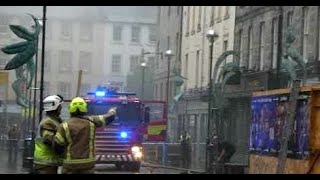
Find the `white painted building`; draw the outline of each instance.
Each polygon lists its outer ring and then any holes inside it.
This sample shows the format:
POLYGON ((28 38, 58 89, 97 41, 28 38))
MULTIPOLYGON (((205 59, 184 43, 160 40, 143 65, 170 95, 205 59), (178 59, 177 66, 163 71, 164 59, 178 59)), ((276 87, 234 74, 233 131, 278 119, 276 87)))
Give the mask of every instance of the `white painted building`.
MULTIPOLYGON (((209 50, 210 43, 206 36, 207 31, 213 29, 217 33, 219 37, 215 39, 213 47, 213 61, 212 66, 214 67, 218 57, 226 50, 233 50, 235 14, 235 6, 184 6, 183 9, 182 44, 181 53, 181 61, 182 75, 187 78, 182 88, 184 92, 182 99, 178 103, 176 110, 178 115, 178 119, 175 126, 179 127, 174 131, 179 133, 185 130, 190 134, 192 141, 192 168, 197 169, 204 169, 206 154, 206 143, 208 123, 208 96, 206 95, 208 91, 208 85, 210 61, 209 57, 210 53, 209 50)), ((232 62, 232 57, 227 60, 232 62)))
MULTIPOLYGON (((156 22, 157 7, 140 7, 136 6, 132 7, 84 7, 80 6, 72 7, 47 7, 46 46, 45 65, 44 88, 44 96, 51 94, 60 94, 66 98, 71 98, 76 95, 78 76, 79 70, 83 70, 82 83, 80 93, 82 95, 100 85, 109 82, 120 82, 124 88, 126 85, 126 77, 136 65, 140 65, 140 61, 135 57, 140 56, 141 50, 143 48, 149 51, 155 51, 155 40, 156 40, 154 31, 156 22)), ((33 25, 32 20, 26 13, 31 13, 40 19, 42 16, 42 7, 0 7, 0 33, 1 47, 12 42, 18 42, 23 40, 15 36, 8 27, 9 24, 14 24, 28 26, 33 25)), ((0 68, 4 68, 4 66, 11 58, 7 55, 1 52, 0 57, 0 68)), ((9 76, 9 86, 15 81, 15 75, 14 71, 10 71, 9 76)), ((9 100, 14 100, 15 96, 10 86, 9 89, 9 100)), ((41 58, 41 47, 42 37, 40 34, 39 43, 39 61, 41 58)), ((40 68, 38 68, 38 83, 40 80, 40 68)), ((151 57, 149 61, 154 61, 151 57)))
MULTIPOLYGON (((212 29, 220 36, 215 40, 213 48, 213 67, 217 59, 225 50, 233 50, 235 15, 235 6, 184 6, 183 10, 184 14, 183 21, 182 52, 182 75, 188 78, 183 88, 185 90, 202 87, 206 87, 208 85, 209 69, 209 49, 210 43, 206 36, 208 30, 212 29)), ((227 60, 233 60, 231 58, 227 60)))
POLYGON ((147 65, 152 65, 154 61, 154 55, 149 55, 144 57, 144 60, 141 59, 141 53, 143 48, 145 52, 155 52, 156 44, 156 37, 157 37, 155 25, 156 21, 156 18, 152 19, 137 19, 125 17, 120 18, 114 17, 109 17, 106 22, 105 51, 105 59, 103 69, 104 75, 108 81, 122 82, 125 86, 126 82, 126 76, 132 73, 137 68, 139 68, 142 61, 147 61, 147 65))

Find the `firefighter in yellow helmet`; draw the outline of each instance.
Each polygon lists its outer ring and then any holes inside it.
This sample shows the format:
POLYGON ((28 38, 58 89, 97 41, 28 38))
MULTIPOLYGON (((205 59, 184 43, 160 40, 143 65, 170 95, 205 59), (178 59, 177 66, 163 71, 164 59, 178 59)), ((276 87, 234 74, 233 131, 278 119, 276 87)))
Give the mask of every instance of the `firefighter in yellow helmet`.
POLYGON ((52 95, 47 97, 43 101, 44 110, 46 113, 46 118, 42 119, 38 127, 38 133, 35 141, 34 160, 34 166, 36 173, 43 174, 57 174, 58 166, 61 165, 61 159, 55 152, 53 148, 53 140, 59 126, 62 121, 60 117, 62 107, 63 99, 60 95, 52 95))
POLYGON ((87 116, 87 104, 83 98, 77 97, 72 100, 69 107, 70 115, 71 115, 70 119, 63 122, 59 128, 55 136, 55 148, 58 154, 63 154, 62 174, 94 174, 95 158, 95 131, 97 127, 101 127, 107 125, 113 121, 116 114, 116 108, 111 108, 106 115, 91 116, 87 116))

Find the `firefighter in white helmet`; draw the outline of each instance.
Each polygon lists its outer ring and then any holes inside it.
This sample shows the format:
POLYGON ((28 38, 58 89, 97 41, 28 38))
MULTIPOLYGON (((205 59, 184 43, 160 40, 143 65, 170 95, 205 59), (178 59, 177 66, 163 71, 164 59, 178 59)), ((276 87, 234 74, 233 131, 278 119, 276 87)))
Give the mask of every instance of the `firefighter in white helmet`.
POLYGON ((46 97, 43 101, 43 107, 46 114, 46 118, 42 119, 38 127, 38 133, 35 141, 34 160, 34 166, 36 173, 43 174, 57 174, 58 170, 58 166, 61 165, 61 158, 55 152, 53 147, 53 143, 54 137, 60 124, 62 123, 62 119, 60 117, 61 112, 62 108, 63 98, 58 95, 53 95, 46 97))

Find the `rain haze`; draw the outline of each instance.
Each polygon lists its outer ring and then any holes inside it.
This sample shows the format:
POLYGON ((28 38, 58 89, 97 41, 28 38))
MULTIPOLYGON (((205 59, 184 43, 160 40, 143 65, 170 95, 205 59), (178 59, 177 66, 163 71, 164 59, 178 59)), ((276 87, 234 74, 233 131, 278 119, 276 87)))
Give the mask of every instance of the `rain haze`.
POLYGON ((320 86, 320 6, 19 6, 0 6, 0 173, 54 173, 163 173, 254 174, 319 173, 317 151, 320 147, 318 141, 320 122, 318 99, 320 86), (51 170, 47 163, 44 169, 36 163, 48 160, 50 153, 39 154, 35 153, 45 151, 44 147, 57 154, 63 154, 64 163, 89 162, 91 168, 84 168, 78 171, 75 164, 72 169, 56 165, 51 170), (112 117, 100 116, 109 112, 112 117))

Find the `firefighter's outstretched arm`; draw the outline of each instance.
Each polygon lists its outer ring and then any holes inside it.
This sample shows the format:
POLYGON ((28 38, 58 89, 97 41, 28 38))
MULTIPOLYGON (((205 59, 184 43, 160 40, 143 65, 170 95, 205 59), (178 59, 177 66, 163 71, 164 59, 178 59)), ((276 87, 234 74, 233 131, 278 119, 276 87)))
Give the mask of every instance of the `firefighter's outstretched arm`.
POLYGON ((62 123, 58 129, 58 130, 54 137, 54 142, 53 146, 55 151, 56 151, 57 154, 63 154, 66 146, 67 146, 67 141, 65 131, 64 125, 67 123, 62 123))
POLYGON ((92 116, 86 117, 88 118, 93 122, 94 122, 97 127, 100 127, 105 126, 109 124, 115 119, 115 115, 117 114, 116 108, 111 108, 108 112, 108 113, 104 115, 92 116))

